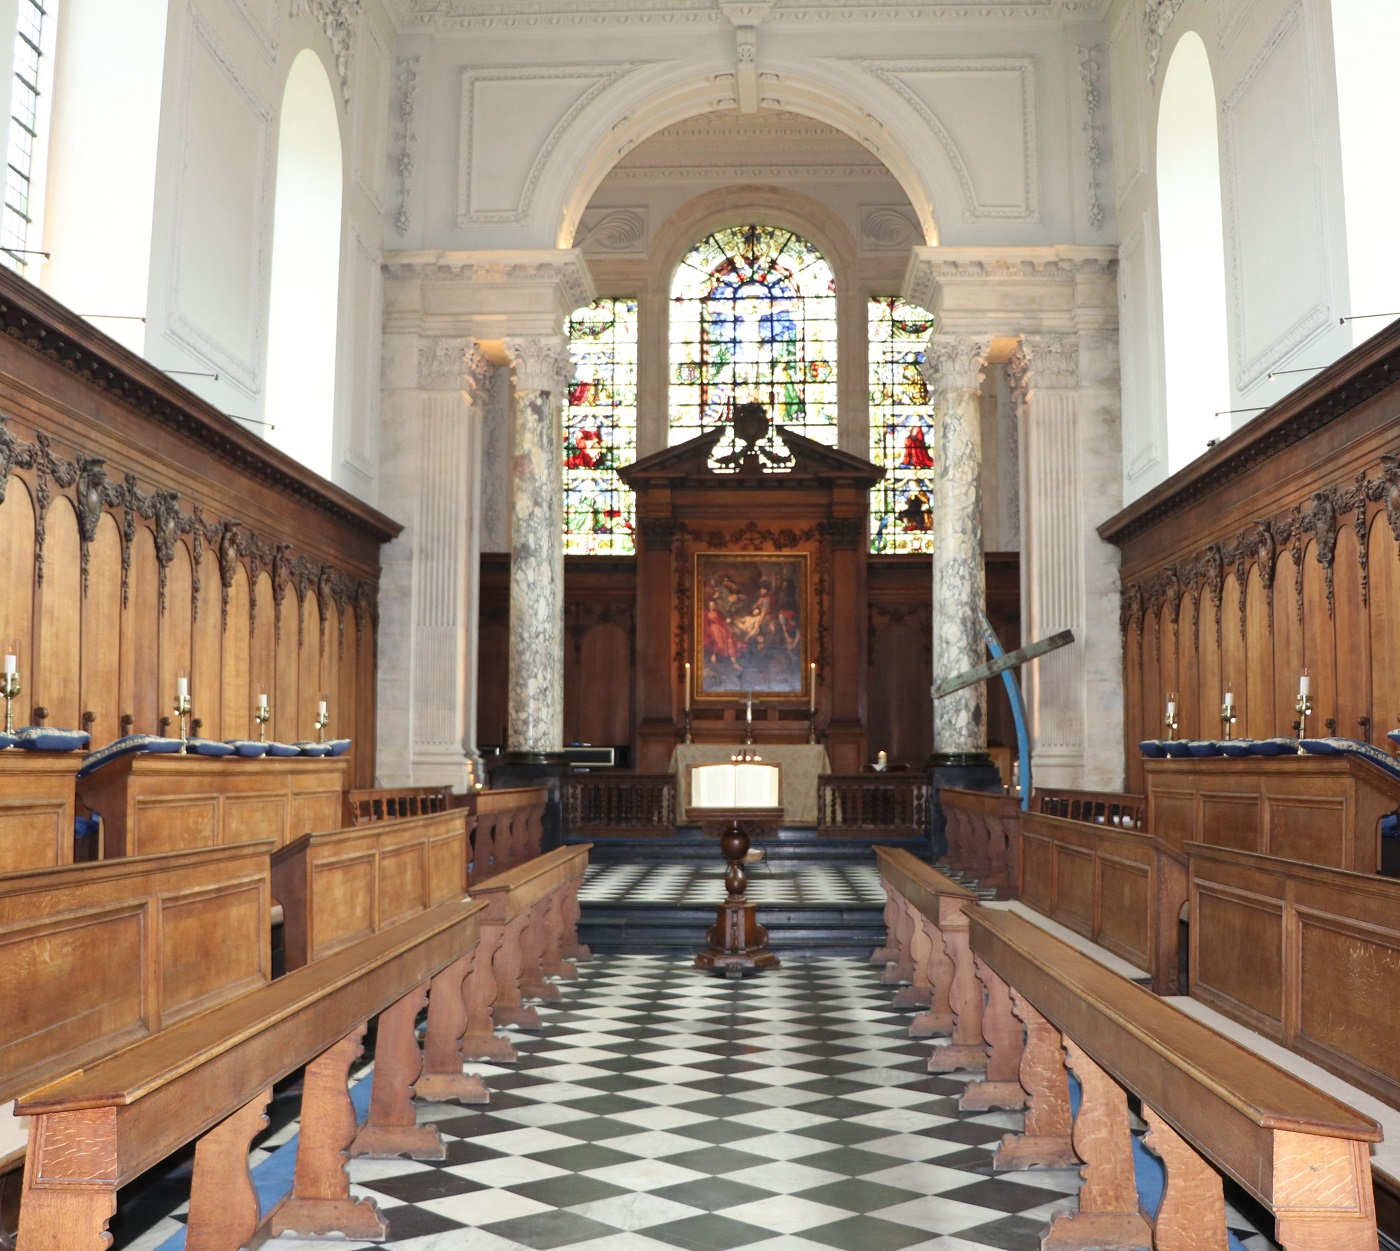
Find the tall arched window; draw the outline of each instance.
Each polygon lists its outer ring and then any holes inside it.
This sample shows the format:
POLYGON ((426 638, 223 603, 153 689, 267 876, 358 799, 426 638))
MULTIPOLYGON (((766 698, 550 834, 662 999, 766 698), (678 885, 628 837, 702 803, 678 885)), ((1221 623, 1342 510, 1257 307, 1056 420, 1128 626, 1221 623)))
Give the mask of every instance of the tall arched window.
MULTIPOLYGON (((698 243, 682 260, 671 282, 671 322, 670 443, 680 442, 730 421, 734 403, 758 402, 766 406, 773 421, 830 446, 837 443, 837 315, 834 277, 830 265, 812 244, 780 226, 744 225, 716 231, 698 243)), ((734 449, 731 431, 716 448, 717 457, 734 449)))
POLYGON ((572 372, 565 408, 563 445, 564 547, 566 554, 603 555, 632 553, 635 500, 632 491, 621 482, 616 470, 636 459, 638 314, 636 298, 604 298, 574 312, 568 321, 572 372))
POLYGON ((896 297, 871 297, 868 314, 870 459, 885 469, 885 476, 870 492, 871 551, 875 553, 925 552, 933 550, 932 513, 935 462, 933 398, 919 369, 934 319, 927 311, 896 297))
POLYGON ((1214 415, 1230 409, 1224 251, 1215 91, 1206 48, 1199 35, 1188 30, 1176 45, 1163 83, 1157 134, 1157 186, 1161 257, 1169 468, 1172 473, 1207 451, 1207 441, 1230 432, 1230 417, 1214 415))
POLYGON ((285 89, 280 120, 269 320, 265 420, 271 425, 268 440, 311 469, 328 477, 332 469, 341 230, 342 154, 336 99, 323 65, 314 52, 305 48, 294 60, 285 89))

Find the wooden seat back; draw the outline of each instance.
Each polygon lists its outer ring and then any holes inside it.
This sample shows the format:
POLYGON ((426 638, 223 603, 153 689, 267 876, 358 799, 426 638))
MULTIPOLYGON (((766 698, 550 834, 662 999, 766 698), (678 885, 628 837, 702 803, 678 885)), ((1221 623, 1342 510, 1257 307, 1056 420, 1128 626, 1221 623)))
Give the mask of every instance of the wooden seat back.
POLYGON ((173 1026, 271 982, 269 918, 272 896, 267 857, 273 845, 267 841, 0 876, 0 959, 11 987, 0 1037, 0 1103, 173 1026))
POLYGON ((1359 1086, 1393 1106, 1400 1107, 1400 1054, 1395 1046, 1400 1023, 1400 881, 1301 864, 1245 852, 1187 844, 1192 922, 1189 959, 1191 996, 1359 1086))
POLYGON ((1110 792, 1083 791, 1049 788, 1037 788, 1031 802, 1032 810, 1050 816, 1141 831, 1145 829, 1146 813, 1146 800, 1144 795, 1110 792))
POLYGON ((475 884, 538 856, 543 843, 543 820, 549 792, 543 788, 510 788, 476 792, 471 798, 471 809, 476 818, 470 881, 475 884))
POLYGON ((73 863, 74 854, 75 775, 82 762, 81 753, 38 753, 12 749, 0 751, 0 875, 73 863))
POLYGON ((874 850, 881 879, 937 924, 948 919, 966 905, 977 901, 978 893, 940 873, 905 849, 876 846, 874 850))
POLYGON ((412 787, 408 788, 368 788, 352 789, 346 792, 344 824, 351 825, 445 812, 452 805, 450 792, 444 787, 412 787))
POLYGON ((1088 938, 1150 974, 1158 993, 1175 993, 1179 975, 1179 915, 1186 898, 1185 857, 1158 840, 1135 831, 1027 812, 1020 817, 1019 879, 1017 897, 1022 903, 1088 938))
POLYGON ((311 830, 338 828, 342 821, 344 784, 350 765, 349 758, 220 758, 137 753, 105 764, 77 782, 78 795, 87 808, 103 817, 105 857, 121 857, 236 843, 272 837, 280 847, 311 830))
POLYGON ((1288 755, 1273 757, 1217 757, 1144 760, 1148 831, 1179 851, 1189 842, 1259 853, 1308 864, 1372 874, 1380 871, 1380 818, 1400 809, 1400 781, 1379 767, 1355 756, 1288 755))
POLYGON ((471 886, 471 898, 486 901, 487 909, 483 916, 483 923, 504 924, 551 895, 565 883, 575 878, 581 878, 587 866, 591 844, 576 844, 555 849, 471 886))
POLYGON ((465 896, 469 853, 469 815, 460 810, 304 835, 275 853, 272 859, 272 890, 284 909, 284 944, 288 970, 300 967, 439 904, 465 896))
POLYGON ((939 787, 939 800, 946 819, 947 857, 950 864, 971 874, 981 883, 995 889, 1003 899, 1014 892, 1017 879, 1018 830, 1022 815, 1019 799, 1015 795, 939 787))
MULTIPOLYGON (((1288 1247, 1375 1247, 1376 1235, 1367 1144, 1381 1140, 1378 1124, 1205 1026, 1143 988, 1119 976, 1013 913, 976 906, 968 910, 972 950, 978 959, 1116 1083, 1141 1099, 1149 1122, 1158 1118, 1217 1168, 1276 1213, 1280 1240, 1288 1247)), ((1075 1143, 1091 1166, 1101 1164, 1103 1147, 1075 1122, 1075 1143)), ((1168 1196, 1178 1181, 1168 1163, 1168 1196)))

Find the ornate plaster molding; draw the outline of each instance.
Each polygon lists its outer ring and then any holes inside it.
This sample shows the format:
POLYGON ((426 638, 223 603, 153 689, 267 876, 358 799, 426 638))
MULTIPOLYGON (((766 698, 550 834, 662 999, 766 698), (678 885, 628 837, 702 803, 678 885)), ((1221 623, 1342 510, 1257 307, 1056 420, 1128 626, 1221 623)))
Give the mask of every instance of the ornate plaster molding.
POLYGON ((644 249, 648 231, 647 210, 645 205, 636 207, 621 207, 585 213, 574 239, 574 245, 592 252, 619 253, 641 253, 644 249))
POLYGON ((1101 46, 1096 45, 1077 47, 1080 80, 1084 90, 1083 98, 1085 118, 1082 128, 1086 138, 1085 156, 1087 168, 1087 187, 1089 198, 1087 213, 1090 228, 1096 231, 1102 228, 1106 213, 1100 198, 1099 171, 1103 158, 1098 136, 1101 126, 1098 120, 1101 98, 1099 82, 1102 67, 1101 46))
POLYGON ((355 25, 362 13, 362 0, 291 0, 291 15, 295 17, 305 12, 318 22, 330 44, 342 90, 343 103, 349 105, 351 97, 350 72, 353 53, 355 25))
POLYGON ((399 93, 398 124, 394 162, 398 172, 400 185, 399 205, 395 217, 395 228, 401 237, 406 236, 412 225, 412 197, 416 139, 415 120, 420 57, 399 57, 396 67, 396 80, 399 93))
POLYGON ((861 244, 864 249, 879 251, 903 251, 924 242, 922 231, 909 210, 895 206, 875 206, 861 209, 861 244))
POLYGON ((1147 79, 1150 88, 1155 87, 1155 78, 1166 34, 1176 14, 1185 0, 1144 0, 1143 26, 1146 36, 1146 51, 1148 63, 1147 79))

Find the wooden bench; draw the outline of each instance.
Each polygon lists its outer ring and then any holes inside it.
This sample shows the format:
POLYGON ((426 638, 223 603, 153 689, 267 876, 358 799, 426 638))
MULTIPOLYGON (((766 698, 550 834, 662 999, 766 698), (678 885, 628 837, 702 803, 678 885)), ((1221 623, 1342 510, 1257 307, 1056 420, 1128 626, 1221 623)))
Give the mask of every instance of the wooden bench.
MULTIPOLYGON (((20 1217, 20 1244, 26 1251, 101 1248, 120 1186, 186 1142, 197 1138, 187 1246, 235 1250, 258 1231, 384 1237, 385 1223, 372 1203, 351 1200, 343 1161, 357 1130, 345 1080, 369 1018, 393 1007, 415 1014, 429 983, 476 945, 482 904, 458 898, 420 912, 272 982, 267 917, 272 888, 266 843, 58 869, 67 879, 46 884, 9 879, 0 890, 0 922, 17 967, 30 969, 27 999, 45 1009, 22 1018, 27 1029, 0 1062, 8 1092, 23 1090, 16 1111, 31 1118, 20 1217), (293 1193, 264 1219, 247 1175, 247 1144, 262 1126, 273 1083, 305 1064, 301 1135, 293 1193)), ((376 1056, 376 1084, 411 1088, 417 1073, 413 1063, 389 1053, 376 1056)))
POLYGON ((344 824, 351 825, 443 812, 454 806, 454 801, 466 797, 455 796, 443 787, 420 787, 416 788, 370 788, 352 789, 346 792, 344 824))
POLYGON ((977 902, 976 893, 944 876, 905 850, 877 847, 875 851, 881 879, 891 905, 886 910, 891 958, 881 979, 887 984, 910 983, 895 993, 896 1007, 927 1007, 909 1026, 911 1036, 949 1035, 948 1044, 936 1046, 928 1060, 928 1071, 985 1070, 985 1079, 970 1083, 959 1105, 966 1110, 1022 1106, 1014 1060, 1008 1069, 1001 1056, 989 1058, 983 1031, 984 998, 968 943, 966 910, 977 902))
POLYGON ((1027 812, 1020 815, 1017 899, 1151 974, 1154 988, 1161 994, 1175 993, 1178 987, 1180 948, 1178 919, 1186 899, 1186 866, 1184 856, 1156 839, 1135 831, 1027 812))
POLYGON ((952 866, 969 874, 981 884, 996 890, 999 897, 1008 898, 1016 887, 1018 868, 1016 859, 1018 848, 1017 832, 1022 815, 1019 799, 1014 795, 950 788, 939 788, 939 799, 945 815, 948 846, 946 860, 952 866))
POLYGON ((82 753, 41 753, 12 748, 0 751, 0 875, 67 864, 74 861, 75 774, 82 763, 82 753))
POLYGON ((310 830, 338 828, 342 821, 344 784, 349 768, 348 758, 220 758, 137 753, 110 762, 77 781, 77 796, 88 809, 103 816, 105 857, 139 855, 273 838, 280 847, 310 830))
POLYGON ((1019 1074, 1029 1102, 1025 1134, 1005 1142, 997 1160, 999 1168, 1065 1162, 1068 1144, 1084 1163, 1078 1214, 1057 1217, 1042 1245, 1052 1251, 1094 1247, 1224 1247, 1225 1205, 1218 1168, 1274 1212, 1277 1239, 1289 1251, 1374 1251, 1378 1243, 1367 1145, 1380 1139, 1378 1123, 1290 1075, 1005 910, 972 907, 967 911, 971 945, 988 997, 989 1034, 1020 1050, 1019 1074), (1146 1142, 1166 1165, 1166 1190, 1151 1227, 1138 1209, 1126 1091, 1139 1098, 1149 1131, 1146 1142), (1080 1109, 1070 1124, 1066 1064, 1083 1087, 1080 1109), (1015 1017, 996 1006, 1009 1001, 1015 1017))
POLYGON ((1189 842, 1253 852, 1309 864, 1373 874, 1381 869, 1379 819, 1400 809, 1400 782, 1382 769, 1356 756, 1291 755, 1274 757, 1217 757, 1144 760, 1148 831, 1179 851, 1189 842))
POLYGON ((469 797, 468 809, 476 818, 470 881, 475 884, 540 855, 543 839, 543 820, 549 792, 542 788, 511 788, 476 792, 469 797))

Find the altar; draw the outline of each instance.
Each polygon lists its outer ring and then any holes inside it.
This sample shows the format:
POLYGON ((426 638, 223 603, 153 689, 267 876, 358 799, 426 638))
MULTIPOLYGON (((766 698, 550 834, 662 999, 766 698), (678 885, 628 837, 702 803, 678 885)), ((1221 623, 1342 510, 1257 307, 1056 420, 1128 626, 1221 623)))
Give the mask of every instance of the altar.
POLYGON ((818 822, 818 779, 821 774, 830 772, 830 763, 825 746, 821 744, 753 744, 694 743, 676 745, 667 770, 677 775, 680 804, 683 811, 691 806, 692 798, 689 792, 689 772, 692 765, 728 763, 733 756, 746 750, 755 752, 764 762, 778 765, 781 773, 781 794, 784 813, 784 824, 792 826, 816 826, 818 822))

